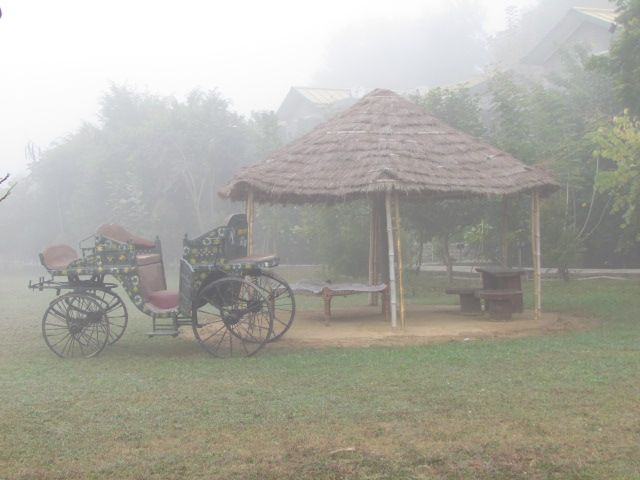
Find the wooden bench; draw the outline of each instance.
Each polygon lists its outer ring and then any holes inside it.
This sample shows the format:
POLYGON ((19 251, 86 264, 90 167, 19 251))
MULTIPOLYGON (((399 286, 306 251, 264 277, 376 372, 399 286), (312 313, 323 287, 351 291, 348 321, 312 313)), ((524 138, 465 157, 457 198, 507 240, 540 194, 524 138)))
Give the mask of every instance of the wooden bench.
POLYGON ((522 298, 522 290, 501 290, 477 290, 475 294, 478 300, 484 300, 485 306, 485 310, 493 319, 511 319, 514 312, 518 311, 517 307, 513 308, 517 303, 517 299, 522 298))
POLYGON ((474 288, 450 287, 445 290, 446 294, 455 295, 459 295, 460 299, 460 312, 464 314, 478 314, 482 313, 482 307, 480 298, 475 295, 481 289, 474 288))
MULTIPOLYGON (((322 297, 324 302, 324 310, 325 324, 329 325, 331 317, 331 302, 333 297, 337 296, 341 296, 345 297, 351 295, 363 293, 387 293, 387 288, 386 284, 372 285, 367 285, 355 283, 341 283, 321 282, 302 280, 301 281, 290 284, 291 289, 296 293, 322 297)), ((386 314, 387 308, 386 295, 383 295, 383 304, 382 309, 386 314)))

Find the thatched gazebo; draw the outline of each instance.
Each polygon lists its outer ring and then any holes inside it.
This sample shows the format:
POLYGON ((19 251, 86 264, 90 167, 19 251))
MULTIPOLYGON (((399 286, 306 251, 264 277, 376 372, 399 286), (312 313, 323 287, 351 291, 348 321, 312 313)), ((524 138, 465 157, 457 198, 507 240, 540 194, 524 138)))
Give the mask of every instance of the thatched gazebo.
MULTIPOLYGON (((551 176, 539 168, 528 166, 506 153, 452 127, 426 113, 424 109, 392 91, 379 89, 371 92, 350 108, 274 153, 266 160, 241 170, 219 194, 223 197, 246 202, 249 225, 249 251, 253 248, 252 236, 254 203, 306 204, 325 203, 361 198, 369 199, 372 207, 370 246, 369 279, 372 284, 381 277, 389 283, 392 326, 396 326, 397 301, 395 256, 400 245, 397 233, 399 226, 398 206, 401 199, 426 203, 441 199, 469 198, 475 196, 508 198, 521 194, 532 194, 532 242, 534 265, 534 310, 537 318, 541 310, 539 198, 557 189, 557 185, 551 176), (388 256, 388 262, 380 260, 388 256)), ((405 314, 401 287, 400 303, 401 320, 405 314)))

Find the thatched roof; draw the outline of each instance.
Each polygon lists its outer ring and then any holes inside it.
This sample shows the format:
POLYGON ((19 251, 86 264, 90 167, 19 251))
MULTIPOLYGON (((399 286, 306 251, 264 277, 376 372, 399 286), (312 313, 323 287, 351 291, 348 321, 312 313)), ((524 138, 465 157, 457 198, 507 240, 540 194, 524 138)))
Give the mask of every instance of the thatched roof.
POLYGON ((393 190, 415 197, 455 198, 471 195, 508 195, 539 189, 545 193, 558 188, 551 176, 543 170, 525 165, 508 154, 453 128, 426 113, 423 108, 390 91, 377 89, 371 92, 352 107, 271 155, 266 160, 241 170, 219 195, 235 200, 245 200, 249 189, 253 190, 257 202, 292 203, 308 203, 361 197, 375 192, 393 190))

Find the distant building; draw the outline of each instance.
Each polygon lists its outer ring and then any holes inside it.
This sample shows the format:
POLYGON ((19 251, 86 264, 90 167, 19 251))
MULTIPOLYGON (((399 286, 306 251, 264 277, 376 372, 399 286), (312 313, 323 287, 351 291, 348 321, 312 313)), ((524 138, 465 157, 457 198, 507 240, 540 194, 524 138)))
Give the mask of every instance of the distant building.
MULTIPOLYGON (((608 52, 616 29, 617 12, 613 9, 597 8, 573 7, 530 51, 510 68, 520 83, 543 82, 548 75, 561 69, 563 52, 570 52, 575 46, 581 46, 594 54, 604 54, 608 52)), ((282 137, 285 143, 307 132, 353 104, 364 94, 366 90, 300 87, 292 87, 283 101, 277 112, 282 137)), ((470 94, 478 99, 483 121, 487 127, 491 122, 491 99, 489 91, 489 81, 492 75, 487 73, 453 85, 443 85, 442 88, 452 89, 465 88, 470 94)), ((425 95, 430 89, 426 87, 418 87, 396 92, 406 96, 425 95)))
POLYGON ((282 135, 285 143, 307 132, 319 124, 324 122, 337 113, 349 107, 357 101, 357 96, 349 89, 314 88, 306 87, 292 87, 277 111, 277 115, 281 128, 282 135))
MULTIPOLYGON (((516 81, 523 84, 530 84, 540 82, 544 84, 549 75, 562 70, 562 57, 565 52, 569 52, 577 46, 581 46, 591 53, 599 55, 608 53, 615 33, 617 12, 613 9, 573 7, 528 53, 508 69, 513 73, 516 81)), ((442 88, 453 89, 465 88, 470 95, 478 99, 481 117, 485 127, 490 127, 492 121, 490 85, 491 73, 487 73, 453 85, 442 86, 442 88)), ((422 95, 426 94, 429 89, 425 88, 416 88, 415 93, 422 95)))
POLYGON ((543 77, 547 74, 557 71, 562 68, 562 56, 564 52, 570 51, 577 46, 581 46, 593 54, 604 54, 609 51, 616 27, 616 11, 612 9, 575 7, 570 9, 563 19, 525 56, 521 60, 517 70, 537 78, 543 77))

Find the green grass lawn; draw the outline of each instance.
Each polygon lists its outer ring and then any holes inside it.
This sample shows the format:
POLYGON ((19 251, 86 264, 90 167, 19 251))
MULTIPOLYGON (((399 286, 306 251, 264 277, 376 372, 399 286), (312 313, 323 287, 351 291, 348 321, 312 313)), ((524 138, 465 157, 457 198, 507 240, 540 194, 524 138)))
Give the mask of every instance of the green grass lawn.
MULTIPOLYGON (((27 292, 25 276, 3 276, 0 285, 0 479, 53 479, 244 478, 267 479, 409 478, 484 479, 529 478, 583 479, 640 478, 640 284, 636 282, 545 282, 545 304, 548 309, 601 318, 604 322, 596 329, 553 336, 494 341, 476 341, 417 347, 342 349, 286 352, 265 350, 251 359, 216 360, 187 339, 146 339, 150 321, 130 308, 130 327, 122 340, 94 359, 60 360, 49 351, 40 337, 40 319, 52 294, 27 292)), ((420 280, 411 301, 449 302, 440 279, 420 280)))

